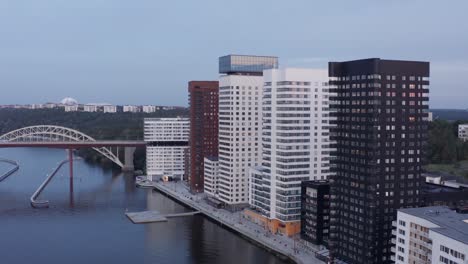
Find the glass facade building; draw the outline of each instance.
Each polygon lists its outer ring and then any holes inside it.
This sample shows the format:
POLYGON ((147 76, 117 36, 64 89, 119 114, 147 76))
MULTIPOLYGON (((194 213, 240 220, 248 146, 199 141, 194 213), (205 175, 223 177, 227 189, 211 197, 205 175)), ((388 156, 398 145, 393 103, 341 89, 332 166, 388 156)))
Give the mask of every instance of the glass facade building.
POLYGON ((261 56, 239 55, 228 55, 219 58, 219 73, 224 74, 232 74, 239 73, 243 74, 262 75, 263 70, 270 69, 278 69, 278 58, 271 56, 261 56))

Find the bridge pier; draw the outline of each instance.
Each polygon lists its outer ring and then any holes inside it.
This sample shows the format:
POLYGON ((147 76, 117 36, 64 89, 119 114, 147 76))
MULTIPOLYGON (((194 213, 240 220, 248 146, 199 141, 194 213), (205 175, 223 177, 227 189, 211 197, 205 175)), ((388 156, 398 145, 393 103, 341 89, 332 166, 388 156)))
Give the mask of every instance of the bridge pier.
POLYGON ((71 180, 73 177, 73 149, 68 149, 68 153, 69 165, 69 174, 71 180))
POLYGON ((134 171, 134 164, 133 160, 134 158, 134 154, 136 147, 125 147, 124 150, 124 166, 122 167, 122 171, 126 172, 130 172, 134 171))

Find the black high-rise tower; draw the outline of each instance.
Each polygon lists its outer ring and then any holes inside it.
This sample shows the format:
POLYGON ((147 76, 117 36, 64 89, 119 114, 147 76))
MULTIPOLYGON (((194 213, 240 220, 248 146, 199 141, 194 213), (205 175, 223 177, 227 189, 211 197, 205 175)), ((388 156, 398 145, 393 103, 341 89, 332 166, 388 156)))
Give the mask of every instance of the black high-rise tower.
POLYGON ((373 59, 366 59, 353 61, 328 63, 331 88, 336 94, 331 107, 336 110, 336 125, 332 130, 332 138, 336 141, 337 153, 334 163, 336 174, 332 179, 331 200, 331 226, 330 247, 332 257, 351 263, 391 263, 391 239, 392 221, 396 219, 396 210, 405 207, 416 207, 419 202, 419 189, 421 182, 421 168, 424 157, 423 150, 427 136, 427 123, 429 72, 429 62, 402 61, 373 59))

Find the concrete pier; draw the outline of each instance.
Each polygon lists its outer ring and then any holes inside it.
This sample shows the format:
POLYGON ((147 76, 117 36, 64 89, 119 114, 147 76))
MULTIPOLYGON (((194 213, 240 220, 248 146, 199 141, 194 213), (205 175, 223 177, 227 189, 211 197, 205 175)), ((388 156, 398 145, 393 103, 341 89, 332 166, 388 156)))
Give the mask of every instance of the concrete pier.
POLYGON ((164 222, 168 221, 168 218, 175 218, 179 217, 192 216, 201 213, 200 211, 196 211, 180 213, 168 214, 161 214, 160 212, 156 211, 145 211, 141 212, 133 212, 124 214, 135 224, 147 223, 160 222, 164 222))
POLYGON ((125 147, 124 150, 124 166, 122 167, 122 171, 127 172, 133 172, 134 170, 134 153, 136 148, 134 147, 125 147))

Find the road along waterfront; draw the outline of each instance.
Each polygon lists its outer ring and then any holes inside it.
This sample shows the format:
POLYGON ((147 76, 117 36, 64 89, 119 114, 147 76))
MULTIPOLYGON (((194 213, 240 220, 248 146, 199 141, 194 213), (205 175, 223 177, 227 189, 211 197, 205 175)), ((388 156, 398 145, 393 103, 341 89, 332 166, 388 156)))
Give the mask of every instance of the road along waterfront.
POLYGON ((142 176, 137 178, 137 185, 144 187, 152 187, 187 206, 201 212, 206 216, 215 221, 236 232, 246 238, 257 243, 270 250, 299 264, 306 264, 325 263, 315 257, 315 253, 319 248, 311 248, 301 244, 292 238, 268 233, 262 227, 242 218, 243 212, 237 212, 233 213, 222 209, 217 209, 207 204, 204 199, 203 195, 198 194, 196 195, 191 194, 185 184, 181 182, 149 182, 144 179, 147 178, 142 176))

